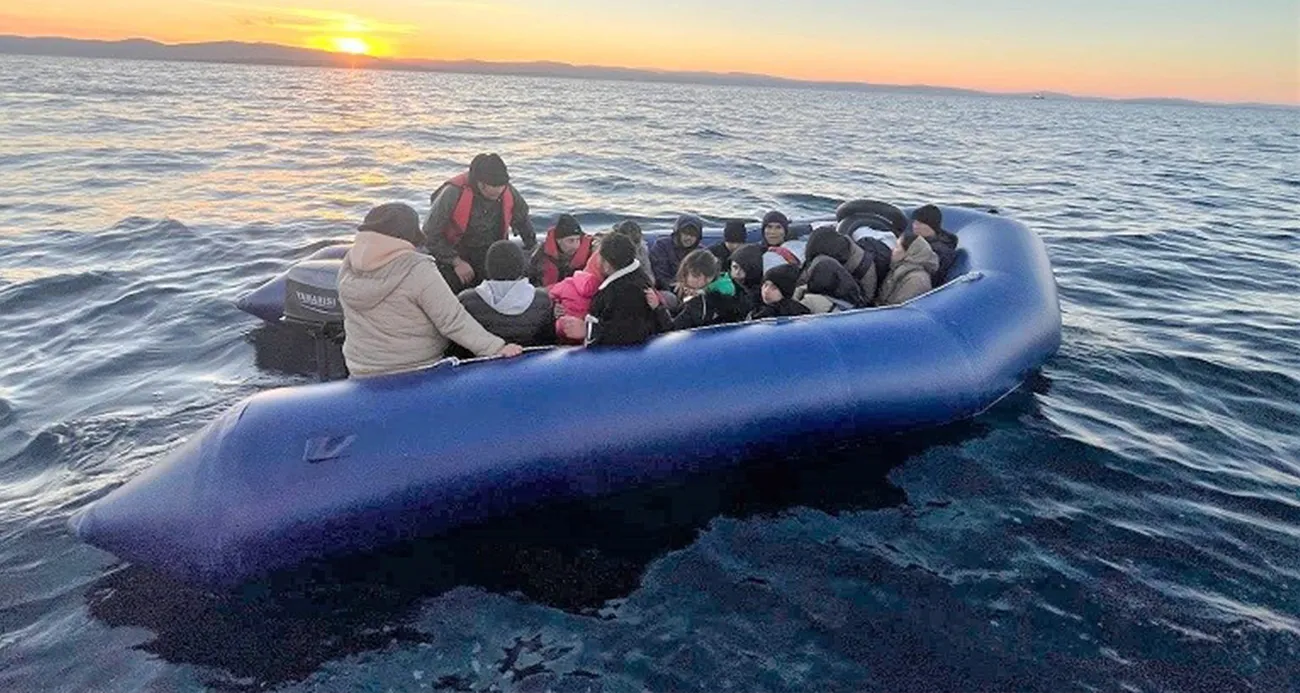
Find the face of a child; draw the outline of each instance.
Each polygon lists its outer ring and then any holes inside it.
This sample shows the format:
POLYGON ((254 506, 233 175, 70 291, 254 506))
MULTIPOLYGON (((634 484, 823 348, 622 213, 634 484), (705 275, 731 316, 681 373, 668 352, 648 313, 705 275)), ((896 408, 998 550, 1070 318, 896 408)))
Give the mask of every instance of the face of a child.
POLYGON ((746 277, 746 274, 743 268, 739 264, 732 262, 730 270, 730 275, 733 280, 738 283, 743 283, 746 277))
POLYGON ((769 305, 777 303, 783 299, 783 295, 778 287, 770 281, 764 281, 761 288, 761 296, 764 303, 769 305))
POLYGON ((912 230, 916 235, 927 239, 933 237, 935 233, 934 229, 924 222, 917 220, 913 220, 912 225, 912 230))
POLYGON ((770 246, 782 245, 785 240, 785 229, 780 223, 769 223, 764 228, 763 232, 765 242, 770 246))
POLYGON ((697 293, 703 290, 709 284, 709 279, 703 275, 692 273, 688 273, 684 280, 685 288, 692 293, 697 293))
POLYGON ((582 237, 578 235, 561 238, 557 241, 557 245, 561 253, 566 256, 573 255, 580 246, 582 237))

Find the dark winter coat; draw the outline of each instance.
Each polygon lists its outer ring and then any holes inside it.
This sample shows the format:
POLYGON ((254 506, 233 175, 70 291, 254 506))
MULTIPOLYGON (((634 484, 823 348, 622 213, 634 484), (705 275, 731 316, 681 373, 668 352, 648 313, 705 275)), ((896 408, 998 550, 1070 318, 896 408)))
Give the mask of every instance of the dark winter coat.
POLYGON ((682 247, 680 240, 681 230, 689 225, 701 233, 704 221, 694 215, 682 215, 677 220, 670 236, 657 239, 650 250, 650 257, 656 288, 666 290, 672 288, 681 261, 691 252, 699 247, 699 242, 690 247, 682 247))
POLYGON ((611 274, 601 285, 593 300, 587 318, 587 334, 586 345, 591 346, 610 346, 633 345, 642 343, 661 330, 666 311, 662 307, 657 310, 649 308, 644 290, 651 287, 650 282, 640 268, 639 262, 635 262, 611 274))
POLYGON ((489 332, 509 342, 527 346, 547 345, 555 343, 553 303, 546 290, 533 287, 525 278, 513 281, 486 280, 475 288, 462 291, 458 297, 468 313, 489 332))

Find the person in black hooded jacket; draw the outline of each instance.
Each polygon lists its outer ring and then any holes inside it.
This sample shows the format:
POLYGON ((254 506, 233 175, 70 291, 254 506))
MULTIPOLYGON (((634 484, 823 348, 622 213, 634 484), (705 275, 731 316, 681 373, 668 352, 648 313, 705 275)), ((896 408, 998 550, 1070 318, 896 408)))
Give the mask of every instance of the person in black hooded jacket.
POLYGON ((746 244, 732 252, 729 273, 734 283, 745 297, 750 311, 762 306, 761 288, 763 281, 763 262, 764 248, 758 244, 746 244))
POLYGON ((823 313, 835 310, 852 310, 866 305, 860 285, 844 267, 831 256, 821 255, 808 263, 799 278, 799 285, 804 291, 799 300, 814 313, 823 313))
POLYGON ((685 256, 698 247, 702 237, 703 221, 697 216, 686 214, 678 217, 674 225, 674 229, 670 236, 658 239, 651 248, 649 253, 657 289, 671 290, 680 262, 685 256))
POLYGON ((657 295, 640 266, 633 243, 625 235, 609 234, 601 243, 599 253, 606 278, 593 298, 586 320, 587 326, 586 346, 620 346, 641 344, 661 330, 668 318, 666 309, 662 307, 651 307, 649 294, 657 295))
POLYGON ((805 251, 805 276, 801 278, 800 284, 807 284, 807 271, 818 257, 829 256, 841 264, 859 285, 861 294, 867 304, 878 290, 879 281, 884 277, 878 273, 873 254, 869 254, 865 248, 838 232, 834 227, 824 226, 813 231, 808 239, 805 251))
POLYGON ((958 236, 942 228, 942 213, 936 205, 928 204, 916 209, 911 216, 913 233, 925 239, 939 259, 939 268, 932 276, 932 286, 938 286, 945 282, 956 259, 958 243, 958 236))
POLYGON ((793 298, 799 274, 799 268, 789 264, 783 264, 772 268, 764 274, 761 293, 763 304, 753 312, 752 319, 758 319, 803 315, 810 314, 809 308, 793 298))

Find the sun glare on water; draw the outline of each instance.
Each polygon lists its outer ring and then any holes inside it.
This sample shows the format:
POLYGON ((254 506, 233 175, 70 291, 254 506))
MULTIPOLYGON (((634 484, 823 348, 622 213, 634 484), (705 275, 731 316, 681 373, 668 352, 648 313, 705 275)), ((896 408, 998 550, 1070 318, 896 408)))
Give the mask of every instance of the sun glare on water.
POLYGON ((334 48, 337 52, 345 53, 355 55, 368 55, 372 52, 368 43, 362 39, 353 37, 337 37, 332 40, 334 48))

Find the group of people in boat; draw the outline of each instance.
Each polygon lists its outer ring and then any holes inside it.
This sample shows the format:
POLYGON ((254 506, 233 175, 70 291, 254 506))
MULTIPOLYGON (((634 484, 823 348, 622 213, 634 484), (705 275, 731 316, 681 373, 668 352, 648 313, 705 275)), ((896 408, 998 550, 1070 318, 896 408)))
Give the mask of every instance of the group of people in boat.
POLYGON ((794 249, 790 220, 777 210, 762 217, 762 242, 749 244, 744 221, 727 222, 721 242, 703 247, 704 220, 689 214, 677 218, 672 233, 646 246, 638 223, 627 219, 600 233, 588 234, 573 215, 561 214, 539 243, 524 199, 511 184, 505 163, 497 154, 479 154, 466 172, 449 180, 431 195, 431 210, 422 227, 416 210, 404 203, 384 203, 367 213, 339 270, 339 298, 344 317, 344 357, 351 375, 364 376, 414 369, 432 364, 450 352, 480 356, 517 356, 527 346, 562 344, 595 346, 640 344, 657 333, 773 317, 802 315, 902 303, 944 282, 957 254, 957 237, 943 229, 940 209, 928 204, 913 212, 910 226, 890 243, 870 234, 854 240, 831 226, 814 229, 800 248, 794 249), (511 230, 522 239, 522 245, 507 239, 511 230))

